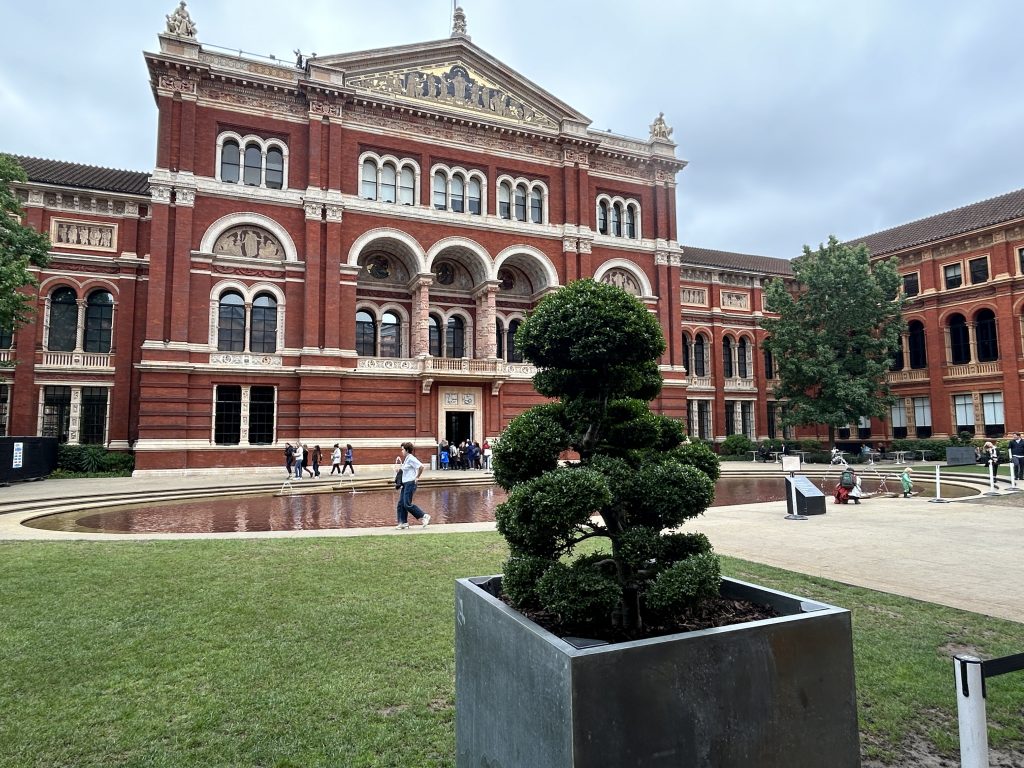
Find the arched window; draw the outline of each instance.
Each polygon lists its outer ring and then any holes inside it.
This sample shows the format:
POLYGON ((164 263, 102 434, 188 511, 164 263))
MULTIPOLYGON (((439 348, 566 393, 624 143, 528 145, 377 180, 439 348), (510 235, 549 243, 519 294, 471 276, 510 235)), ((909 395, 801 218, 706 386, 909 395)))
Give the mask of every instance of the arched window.
POLYGON ((694 345, 694 376, 703 377, 707 376, 706 340, 703 334, 697 334, 694 345))
POLYGON ((376 322, 373 316, 367 311, 359 310, 356 315, 356 350, 358 355, 371 357, 376 356, 376 322))
POLYGON ((726 378, 731 378, 734 376, 733 353, 733 346, 730 338, 726 337, 722 341, 723 365, 723 373, 726 378))
POLYGON ((515 336, 521 324, 520 319, 515 319, 510 321, 507 333, 507 361, 519 363, 523 361, 522 353, 517 349, 515 341, 515 336))
POLYGON ((283 186, 284 172, 284 159, 282 150, 277 147, 270 147, 267 152, 266 167, 266 187, 273 189, 281 189, 283 186))
POLYGON ((218 327, 218 351, 240 352, 244 351, 245 339, 245 306, 243 297, 238 292, 230 291, 221 295, 219 302, 218 327))
POLYGON ((750 377, 747 358, 748 354, 748 343, 745 338, 741 338, 738 343, 737 348, 737 370, 739 378, 745 379, 750 377))
POLYGON ((996 331, 996 320, 992 309, 983 309, 975 314, 975 325, 978 362, 993 362, 999 360, 998 341, 996 331))
POLYGON ((234 141, 228 141, 223 144, 221 152, 221 162, 220 177, 221 181, 235 183, 239 182, 240 164, 240 151, 238 143, 234 141))
POLYGON ((401 204, 406 205, 414 205, 414 174, 412 169, 408 167, 403 167, 400 174, 399 191, 399 199, 401 204))
POLYGON ((481 214, 482 189, 480 179, 470 178, 468 185, 468 201, 469 205, 468 209, 470 214, 477 215, 481 214))
POLYGON ((261 184, 262 176, 262 151, 259 145, 253 143, 246 146, 244 157, 244 174, 243 179, 245 185, 258 186, 261 184))
POLYGON ((927 368, 927 356, 926 352, 924 326, 920 321, 915 320, 908 323, 908 352, 910 367, 912 369, 923 369, 927 368))
POLYGON ((688 373, 692 373, 691 362, 691 343, 689 335, 685 331, 682 335, 682 344, 681 349, 683 366, 688 373))
POLYGON ((78 317, 77 297, 75 291, 67 287, 57 288, 51 295, 48 342, 48 351, 71 351, 75 350, 77 339, 78 317))
MULTIPOLYGON (((5 329, 0 329, 0 349, 11 349, 13 342, 13 335, 12 331, 5 329)), ((4 390, 0 387, 0 394, 1 396, 4 390)), ((2 427, 1 423, 0 427, 2 427)))
POLYGON ((363 162, 361 178, 361 195, 364 199, 377 200, 377 166, 372 160, 368 159, 363 162))
POLYGON ((598 203, 598 232, 604 235, 608 234, 608 205, 604 200, 598 203))
POLYGON ((460 213, 465 211, 465 183, 463 177, 458 174, 454 174, 451 179, 451 210, 460 213))
POLYGON ((542 214, 543 210, 542 201, 542 192, 538 189, 533 189, 530 194, 530 210, 531 222, 538 224, 542 223, 542 214))
POLYGON ((429 341, 429 354, 434 357, 442 357, 442 351, 441 320, 432 314, 428 317, 429 341))
POLYGON ((447 182, 445 176, 440 170, 434 173, 433 182, 433 204, 435 209, 440 210, 447 210, 447 182))
POLYGON ((381 200, 384 202, 395 203, 397 198, 397 175, 396 168, 390 164, 383 164, 381 171, 381 200))
POLYGON ((98 290, 90 293, 87 300, 84 351, 88 352, 106 354, 110 352, 111 344, 113 309, 113 296, 105 290, 98 290))
POLYGON ((465 356, 465 324, 462 318, 457 316, 453 316, 447 321, 445 352, 445 357, 454 358, 461 358, 465 356))
POLYGON ((949 333, 951 364, 965 364, 970 362, 971 358, 970 349, 969 330, 964 316, 960 314, 955 314, 950 317, 948 325, 949 333))
POLYGON ((254 353, 271 353, 276 351, 277 323, 277 301, 272 295, 264 293, 256 296, 252 305, 252 313, 250 339, 250 351, 254 353))
POLYGON ((501 219, 511 219, 511 186, 507 183, 502 183, 499 187, 499 204, 498 213, 501 219))
POLYGON ((620 204, 616 203, 611 207, 611 233, 613 236, 620 237, 622 233, 621 224, 621 219, 622 209, 620 204))
POLYGON ((525 222, 526 220, 526 207, 527 191, 525 185, 521 184, 516 186, 515 191, 515 220, 525 222))
POLYGON ((627 205, 625 213, 626 218, 625 235, 627 238, 636 239, 636 217, 635 206, 631 205, 627 205))
POLYGON ((392 312, 384 312, 381 318, 380 333, 380 356, 396 358, 401 356, 401 348, 399 331, 400 327, 399 318, 392 312))
POLYGON ((764 354, 765 378, 770 379, 775 378, 775 373, 773 356, 771 351, 765 348, 764 354))
POLYGON ((502 321, 500 318, 496 320, 496 356, 500 359, 504 359, 505 337, 505 329, 502 321))

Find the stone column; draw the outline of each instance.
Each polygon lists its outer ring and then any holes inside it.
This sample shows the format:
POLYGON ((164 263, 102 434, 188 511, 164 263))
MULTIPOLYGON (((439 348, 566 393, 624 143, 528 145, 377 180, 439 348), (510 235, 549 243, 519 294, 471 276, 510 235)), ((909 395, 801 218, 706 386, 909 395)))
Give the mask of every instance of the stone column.
POLYGON ((968 323, 970 355, 969 363, 978 363, 977 333, 977 323, 972 321, 968 323))
POLYGON ((476 301, 476 313, 475 358, 497 359, 496 343, 496 295, 501 284, 496 281, 488 281, 479 287, 474 297, 476 301))
POLYGON ((85 298, 79 298, 76 303, 77 305, 77 324, 75 348, 74 352, 82 352, 84 349, 84 341, 86 317, 87 303, 85 298))
POLYGON ((410 319, 410 357, 424 356, 429 354, 429 324, 430 290, 433 280, 433 275, 429 273, 423 273, 414 278, 412 290, 412 311, 410 319))

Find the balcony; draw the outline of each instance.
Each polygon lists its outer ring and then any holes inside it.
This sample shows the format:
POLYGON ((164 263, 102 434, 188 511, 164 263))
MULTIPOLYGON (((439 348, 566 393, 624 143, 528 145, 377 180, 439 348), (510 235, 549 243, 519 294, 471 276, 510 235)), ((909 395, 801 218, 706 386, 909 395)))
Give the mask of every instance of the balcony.
POLYGON ((114 367, 114 355, 110 354, 76 352, 78 351, 60 352, 43 351, 42 360, 39 366, 41 368, 86 370, 103 371, 112 371, 114 367))
POLYGON ((724 391, 729 392, 756 392, 757 388, 754 379, 738 378, 727 378, 724 382, 724 391))
POLYGON ((700 376, 691 376, 689 380, 688 390, 699 390, 714 391, 715 388, 713 382, 712 377, 708 376, 698 377, 700 376))
POLYGON ((981 376, 997 375, 1001 374, 1001 369, 998 362, 985 362, 983 363, 971 363, 959 365, 951 365, 947 367, 944 378, 948 379, 975 378, 981 376))
POLYGON ((905 370, 886 372, 886 382, 889 384, 896 384, 909 382, 926 381, 929 379, 929 373, 927 369, 907 369, 905 370))
POLYGON ((507 378, 516 379, 530 379, 537 371, 536 367, 527 363, 509 363, 498 359, 441 358, 425 356, 417 358, 398 358, 362 357, 358 359, 356 371, 362 373, 440 376, 460 378, 489 379, 507 378))

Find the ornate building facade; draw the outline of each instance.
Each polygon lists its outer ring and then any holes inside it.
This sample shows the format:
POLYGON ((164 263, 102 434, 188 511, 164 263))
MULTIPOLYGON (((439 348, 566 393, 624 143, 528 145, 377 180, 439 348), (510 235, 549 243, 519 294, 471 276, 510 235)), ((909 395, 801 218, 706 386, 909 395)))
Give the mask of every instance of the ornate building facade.
MULTIPOLYGON (((531 387, 532 369, 515 350, 514 332, 537 300, 580 276, 612 283, 639 297, 660 320, 668 346, 660 364, 666 384, 654 408, 687 422, 691 434, 714 440, 739 432, 754 438, 783 436, 772 392, 773 366, 762 350, 763 285, 792 275, 789 261, 680 246, 676 227, 675 178, 685 166, 661 114, 644 140, 593 130, 585 116, 472 44, 460 9, 446 40, 296 61, 294 66, 203 48, 183 3, 168 19, 158 52, 145 54, 159 117, 155 169, 146 174, 19 157, 30 180, 17 188, 31 226, 51 234, 52 262, 39 276, 37 319, 7 341, 0 358, 17 365, 0 369, 0 409, 7 434, 41 434, 135 451, 138 472, 278 465, 285 440, 329 446, 351 442, 362 464, 388 464, 404 439, 432 449, 438 439, 494 439, 513 416, 541 400, 531 387)), ((929 422, 935 435, 953 430, 944 413, 945 400, 969 395, 976 424, 987 424, 997 390, 1002 393, 1003 423, 1020 423, 1022 236, 1012 218, 914 243, 894 236, 875 252, 900 257, 908 283, 917 275, 906 368, 892 374, 906 401, 901 424, 920 432, 920 398, 930 398, 929 422), (970 277, 960 288, 941 284, 953 261, 970 277), (1001 357, 992 366, 988 309, 996 317, 1001 357), (975 282, 983 253, 991 279, 975 282)), ((896 409, 892 421, 863 427, 873 437, 889 438, 899 426, 896 409)), ((953 399, 949 416, 961 419, 961 400, 953 399)))

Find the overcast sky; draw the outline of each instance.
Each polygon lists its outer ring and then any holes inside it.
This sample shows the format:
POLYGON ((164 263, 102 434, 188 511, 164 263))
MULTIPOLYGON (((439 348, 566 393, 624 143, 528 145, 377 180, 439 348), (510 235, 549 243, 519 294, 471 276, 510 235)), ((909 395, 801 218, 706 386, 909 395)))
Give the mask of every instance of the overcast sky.
MULTIPOLYGON (((855 2, 769 0, 462 0, 473 42, 593 120, 591 127, 646 139, 651 120, 662 110, 688 167, 678 176, 679 240, 689 245, 788 258, 834 234, 845 240, 1024 187, 1024 1, 862 0, 855 2)), ((141 51, 158 49, 157 35, 177 0, 26 1, 0 0, 4 43, 0 48, 0 151, 133 170, 151 171, 155 156, 155 108, 141 51)), ((192 0, 188 5, 201 42, 293 60, 292 49, 326 55, 449 37, 451 0, 353 1, 192 0)))

